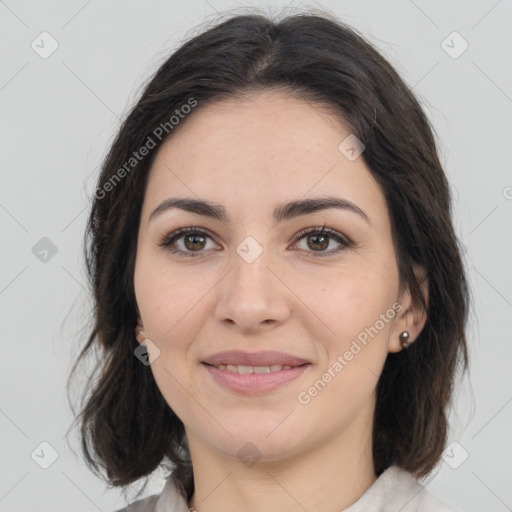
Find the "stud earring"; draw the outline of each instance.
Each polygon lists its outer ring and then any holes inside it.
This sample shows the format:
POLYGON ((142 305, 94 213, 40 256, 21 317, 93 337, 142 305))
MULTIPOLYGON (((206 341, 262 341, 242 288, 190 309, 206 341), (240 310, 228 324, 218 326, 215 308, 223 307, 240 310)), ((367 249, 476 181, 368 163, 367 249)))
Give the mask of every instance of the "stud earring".
POLYGON ((410 336, 408 331, 403 331, 399 336, 401 345, 403 349, 406 349, 409 343, 409 341, 408 341, 410 336))

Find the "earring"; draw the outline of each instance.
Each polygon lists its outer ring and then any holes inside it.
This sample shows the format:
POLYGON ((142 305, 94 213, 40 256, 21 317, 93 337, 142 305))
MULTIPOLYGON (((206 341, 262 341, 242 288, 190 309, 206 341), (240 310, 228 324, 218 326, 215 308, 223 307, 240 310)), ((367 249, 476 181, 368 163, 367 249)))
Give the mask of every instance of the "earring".
POLYGON ((410 336, 408 331, 404 331, 399 335, 401 346, 402 344, 403 349, 406 349, 409 343, 409 336, 410 336))

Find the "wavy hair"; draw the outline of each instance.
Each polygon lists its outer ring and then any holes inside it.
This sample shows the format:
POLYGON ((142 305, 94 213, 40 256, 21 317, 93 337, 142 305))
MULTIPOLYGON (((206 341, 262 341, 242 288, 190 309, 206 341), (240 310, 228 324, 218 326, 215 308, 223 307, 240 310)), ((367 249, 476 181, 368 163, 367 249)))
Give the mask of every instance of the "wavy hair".
POLYGON ((183 423, 164 400, 149 368, 134 357, 137 310, 133 281, 139 220, 149 170, 160 145, 173 134, 169 117, 187 111, 183 106, 195 101, 198 105, 189 116, 211 101, 240 97, 258 90, 280 89, 334 113, 366 145, 361 157, 383 192, 389 212, 401 288, 409 286, 414 303, 427 311, 427 321, 417 340, 406 350, 388 354, 377 388, 377 402, 374 417, 372 454, 377 476, 391 465, 397 465, 419 478, 430 473, 440 459, 447 436, 447 406, 451 403, 457 369, 468 370, 468 351, 465 333, 469 304, 469 293, 466 274, 452 220, 450 188, 437 153, 434 131, 413 92, 383 56, 355 30, 324 11, 294 14, 278 20, 255 11, 222 19, 185 42, 166 59, 143 88, 140 98, 127 114, 102 164, 84 236, 84 250, 88 282, 93 295, 92 327, 87 340, 77 358, 69 377, 94 348, 100 356, 88 383, 76 420, 80 424, 81 445, 88 466, 111 485, 125 488, 161 467, 167 467, 184 497, 189 500, 194 490, 192 467, 183 423), (424 298, 412 267, 417 263, 425 269, 428 280, 428 298, 424 298), (148 142, 150 136, 154 145, 147 156, 133 163, 133 154, 148 142), (164 136, 154 137, 157 127, 167 127, 164 136))

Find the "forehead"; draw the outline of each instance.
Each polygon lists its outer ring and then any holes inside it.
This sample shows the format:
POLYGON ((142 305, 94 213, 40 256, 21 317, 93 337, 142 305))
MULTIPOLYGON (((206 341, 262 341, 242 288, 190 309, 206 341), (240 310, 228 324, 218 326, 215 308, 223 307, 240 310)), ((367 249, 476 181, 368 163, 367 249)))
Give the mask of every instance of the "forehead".
POLYGON ((321 195, 337 195, 365 206, 369 217, 381 216, 386 209, 383 194, 361 157, 351 161, 339 149, 339 145, 351 134, 340 118, 326 108, 282 92, 265 91, 251 94, 243 99, 228 99, 197 107, 179 128, 159 149, 151 169, 146 192, 147 202, 154 206, 171 195, 197 196, 224 204, 227 210, 251 211, 282 202, 321 195))

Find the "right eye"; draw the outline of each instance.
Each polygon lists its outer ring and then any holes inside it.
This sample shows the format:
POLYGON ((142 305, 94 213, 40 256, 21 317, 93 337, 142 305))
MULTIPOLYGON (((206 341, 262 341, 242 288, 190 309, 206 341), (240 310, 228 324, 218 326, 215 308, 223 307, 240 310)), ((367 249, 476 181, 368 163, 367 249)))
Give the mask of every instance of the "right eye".
POLYGON ((164 247, 172 253, 181 256, 194 257, 196 253, 201 254, 206 247, 208 238, 213 241, 211 236, 207 232, 200 228, 194 227, 183 227, 185 228, 180 228, 164 236, 158 245, 164 247), (176 249, 176 246, 182 245, 176 249))

